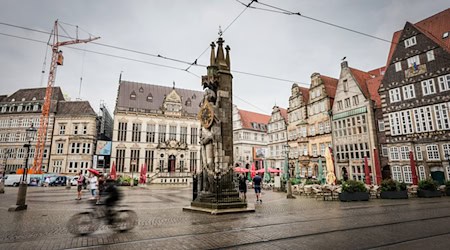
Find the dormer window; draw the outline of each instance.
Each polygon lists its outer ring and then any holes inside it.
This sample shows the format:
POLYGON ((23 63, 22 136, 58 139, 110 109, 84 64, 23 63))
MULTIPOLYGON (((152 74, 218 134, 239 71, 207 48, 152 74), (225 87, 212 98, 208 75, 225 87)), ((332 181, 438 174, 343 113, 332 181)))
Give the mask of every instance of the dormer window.
POLYGON ((404 41, 405 45, 405 49, 406 48, 410 47, 416 44, 417 43, 416 41, 416 37, 414 36, 410 38, 409 38, 404 41))
POLYGON ((130 95, 130 99, 132 100, 136 100, 136 94, 133 90, 130 95))
POLYGON ((188 98, 185 103, 185 105, 190 107, 191 105, 191 100, 192 99, 188 98))
POLYGON ((152 102, 153 101, 153 97, 151 93, 147 96, 147 101, 150 102, 152 102))
POLYGON ((33 97, 32 100, 35 101, 36 99, 36 97, 33 97))
POLYGON ((15 101, 14 97, 12 100, 11 98, 11 102, 15 102, 15 101))
POLYGON ((196 99, 196 95, 194 93, 192 97, 193 100, 196 99))
POLYGON ((140 93, 143 93, 144 91, 143 87, 140 87, 139 90, 140 93))
POLYGON ((25 97, 24 99, 23 97, 21 101, 25 101, 25 97))
POLYGON ((449 37, 449 32, 444 32, 442 36, 442 39, 445 39, 449 37))

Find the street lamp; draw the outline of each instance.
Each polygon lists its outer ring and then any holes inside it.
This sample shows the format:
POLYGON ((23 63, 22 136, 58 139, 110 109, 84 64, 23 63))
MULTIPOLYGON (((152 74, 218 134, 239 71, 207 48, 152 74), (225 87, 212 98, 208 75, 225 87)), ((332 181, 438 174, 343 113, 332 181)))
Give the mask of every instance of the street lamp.
POLYGON ((20 182, 19 187, 17 199, 16 206, 9 208, 9 211, 15 211, 26 210, 27 208, 26 202, 27 186, 28 185, 27 180, 28 165, 30 146, 31 148, 31 142, 33 139, 37 130, 36 129, 33 125, 32 123, 31 125, 26 131, 26 142, 28 142, 22 146, 26 148, 27 148, 24 171, 23 171, 21 183, 20 182))
POLYGON ((290 147, 288 144, 284 144, 283 146, 283 150, 285 154, 285 161, 284 172, 284 176, 283 176, 286 181, 287 189, 287 198, 290 199, 295 199, 295 198, 292 194, 292 189, 290 180, 289 167, 289 162, 288 162, 290 147))

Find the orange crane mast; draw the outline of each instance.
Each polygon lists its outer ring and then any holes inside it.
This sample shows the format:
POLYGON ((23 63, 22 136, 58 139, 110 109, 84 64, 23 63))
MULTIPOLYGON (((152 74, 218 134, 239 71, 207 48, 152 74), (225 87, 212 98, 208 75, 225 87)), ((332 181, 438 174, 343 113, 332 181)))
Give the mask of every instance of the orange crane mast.
POLYGON ((29 172, 38 174, 42 173, 42 169, 43 155, 47 134, 49 116, 51 105, 52 94, 53 88, 55 81, 57 69, 58 65, 63 65, 63 58, 62 51, 59 50, 59 47, 63 46, 76 44, 83 43, 87 43, 100 38, 101 37, 96 37, 85 39, 78 39, 78 33, 76 39, 67 41, 59 41, 58 26, 59 26, 57 19, 54 24, 54 28, 52 32, 53 39, 52 50, 52 56, 48 80, 44 102, 40 119, 38 131, 37 136, 37 140, 33 165, 29 172))

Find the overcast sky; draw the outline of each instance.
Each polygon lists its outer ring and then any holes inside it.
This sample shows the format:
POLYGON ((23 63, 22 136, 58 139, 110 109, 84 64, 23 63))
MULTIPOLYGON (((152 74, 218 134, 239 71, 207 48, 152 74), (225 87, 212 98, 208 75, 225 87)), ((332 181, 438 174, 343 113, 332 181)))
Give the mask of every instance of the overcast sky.
MULTIPOLYGON (((309 83, 311 74, 317 72, 338 79, 341 59, 346 55, 349 66, 366 71, 386 65, 389 43, 363 36, 294 15, 286 15, 248 8, 223 34, 224 41, 231 47, 231 58, 232 70, 291 80, 287 82, 234 73, 233 86, 234 102, 239 108, 269 114, 275 104, 287 108, 292 82, 309 83)), ((224 30, 246 7, 234 0, 175 0, 121 1, 115 0, 41 1, 2 0, 0 4, 0 22, 46 31, 50 31, 56 18, 65 23, 61 24, 66 32, 74 37, 76 25, 101 39, 96 42, 186 61, 193 62, 218 36, 219 25, 224 30)), ((140 54, 123 51, 93 44, 79 44, 72 47, 82 50, 76 50, 62 47, 65 57, 64 66, 58 68, 55 85, 60 86, 65 94, 75 101, 80 95, 80 77, 83 77, 80 99, 89 100, 94 110, 98 110, 100 101, 105 101, 110 111, 114 110, 120 71, 124 80, 170 86, 175 82, 177 87, 197 90, 201 90, 200 76, 207 73, 204 67, 192 67, 189 71, 196 75, 184 71, 82 51, 89 50, 184 69, 189 65, 140 54)), ((391 41, 393 32, 402 29, 406 21, 414 23, 450 7, 448 0, 425 1, 421 0, 385 0, 369 1, 347 0, 305 1, 298 0, 284 1, 261 0, 261 2, 370 34, 391 41)), ((20 88, 32 88, 46 85, 50 63, 50 51, 45 44, 0 35, 0 94, 11 94, 20 88), (48 55, 44 75, 41 73, 46 51, 48 55)), ((44 41, 48 41, 48 35, 7 26, 0 24, 0 33, 14 35, 44 41)), ((198 59, 199 64, 209 64, 209 50, 198 59)), ((87 33, 80 31, 79 38, 88 37, 87 33)), ((267 8, 254 2, 252 6, 267 8)), ((251 0, 240 0, 247 4, 251 0)))

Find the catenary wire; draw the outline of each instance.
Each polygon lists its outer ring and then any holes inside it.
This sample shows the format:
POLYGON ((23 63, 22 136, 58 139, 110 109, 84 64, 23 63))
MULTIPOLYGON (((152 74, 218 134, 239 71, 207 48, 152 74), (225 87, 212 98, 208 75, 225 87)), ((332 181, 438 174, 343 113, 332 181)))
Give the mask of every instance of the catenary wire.
MULTIPOLYGON (((246 8, 243 9, 236 18, 234 18, 232 22, 222 31, 222 34, 226 32, 235 22, 251 5, 252 3, 256 1, 257 0, 252 0, 247 6, 246 4, 246 8)), ((206 47, 204 51, 190 64, 186 69, 186 71, 190 71, 189 70, 193 65, 197 64, 198 59, 207 51, 208 51, 209 47, 210 46, 206 47)))
MULTIPOLYGON (((236 70, 232 70, 232 72, 247 75, 268 79, 286 82, 291 83, 296 83, 304 85, 309 87, 309 84, 303 83, 298 81, 287 79, 283 79, 281 78, 264 75, 248 72, 236 70)), ((136 53, 141 54, 153 56, 161 58, 171 60, 169 61, 183 62, 189 64, 189 63, 181 60, 169 58, 159 55, 154 55, 149 53, 137 51, 135 50, 122 48, 115 46, 103 44, 99 44, 94 42, 90 42, 92 43, 103 46, 136 53)), ((28 40, 41 43, 45 43, 39 40, 28 38, 18 36, 4 33, 0 33, 0 34, 21 39, 28 40)), ((146 62, 145 63, 163 67, 171 67, 166 65, 154 63, 146 62)), ((173 67, 172 68, 179 70, 185 71, 193 75, 197 75, 185 69, 173 67)), ((208 65, 196 64, 197 67, 202 67, 206 68, 208 65)), ((49 34, 51 33, 30 29, 33 31, 38 31, 45 34, 49 34)), ((88 52, 95 53, 101 53, 103 52, 97 52, 89 50, 88 52)), ((30 30, 29 28, 19 26, 19 28, 24 28, 30 30)), ((103 54, 107 55, 111 54, 103 53, 103 54)), ((126 57, 121 58, 126 60, 126 57)), ((141 61, 140 59, 136 61, 141 61)), ((134 60, 134 59, 128 58, 134 60)))
MULTIPOLYGON (((77 48, 68 46, 67 48, 79 51, 102 55, 131 61, 162 67, 181 71, 186 72, 195 76, 199 78, 201 78, 201 77, 193 73, 182 68, 179 68, 166 65, 159 64, 141 60, 131 58, 127 57, 114 55, 106 53, 95 51, 84 49, 77 48)), ((36 42, 44 44, 48 44, 44 41, 42 41, 34 39, 3 33, 0 32, 0 35, 2 35, 15 38, 36 42)), ((233 96, 245 103, 252 106, 257 109, 262 111, 265 112, 264 110, 259 107, 256 106, 233 94, 233 96)), ((238 73, 247 74, 249 73, 243 72, 235 72, 238 73)), ((254 75, 260 77, 265 77, 263 76, 262 76, 254 75)), ((253 75, 255 74, 250 74, 253 75)))

